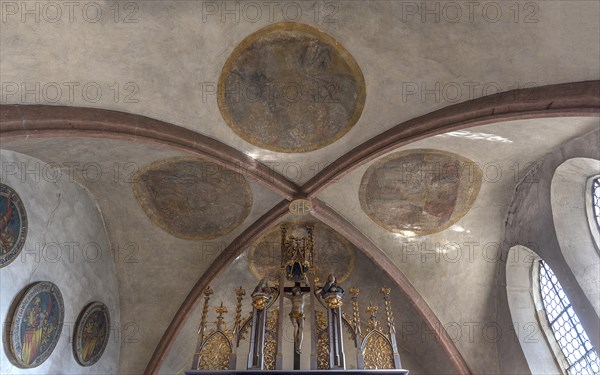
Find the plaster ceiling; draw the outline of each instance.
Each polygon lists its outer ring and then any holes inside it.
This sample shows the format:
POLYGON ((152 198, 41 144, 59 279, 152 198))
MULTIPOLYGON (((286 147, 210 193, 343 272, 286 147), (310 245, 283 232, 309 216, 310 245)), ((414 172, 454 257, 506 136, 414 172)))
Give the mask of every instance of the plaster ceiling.
POLYGON ((3 142, 2 147, 28 154, 63 168, 64 173, 83 185, 95 196, 104 219, 107 231, 112 244, 119 287, 121 314, 121 326, 132 322, 137 329, 134 342, 121 346, 120 374, 137 374, 143 372, 158 342, 173 316, 198 278, 219 255, 235 237, 282 199, 256 183, 249 182, 253 197, 250 213, 242 223, 228 234, 209 240, 189 240, 177 238, 156 225, 146 214, 135 197, 132 185, 133 178, 137 172, 156 161, 184 156, 179 152, 125 141, 87 138, 50 138, 12 142, 3 142), (91 172, 93 165, 99 165, 101 173, 93 175, 85 173, 86 168, 91 172), (67 165, 80 166, 69 173, 67 165))
MULTIPOLYGON (((508 6, 503 6, 503 17, 497 22, 489 22, 482 15, 484 1, 471 22, 465 5, 461 22, 437 22, 430 18, 423 23, 419 13, 409 16, 400 1, 359 1, 334 1, 337 11, 326 20, 325 3, 320 3, 321 11, 318 17, 305 4, 301 17, 296 21, 316 27, 339 42, 352 56, 362 71, 366 87, 366 102, 361 118, 345 136, 329 146, 302 155, 273 152, 250 144, 231 131, 220 112, 217 100, 217 88, 223 66, 238 44, 251 34, 272 23, 289 20, 280 6, 270 19, 266 9, 255 23, 229 16, 223 23, 223 7, 218 8, 216 15, 210 16, 202 2, 156 1, 136 2, 135 23, 114 22, 110 1, 98 1, 99 6, 106 12, 100 22, 92 23, 75 16, 74 22, 22 22, 17 16, 9 17, 3 27, 0 45, 4 53, 0 65, 3 81, 18 84, 16 94, 6 96, 2 103, 47 104, 105 108, 143 115, 187 128, 221 141, 267 164, 296 183, 305 182, 344 153, 397 124, 452 104, 511 89, 597 79, 600 74, 598 66, 600 26, 597 21, 600 5, 592 1, 554 1, 536 2, 538 9, 532 22, 525 22, 526 10, 522 9, 517 23, 508 6), (56 99, 52 92, 43 95, 43 85, 57 82, 62 92, 56 99), (24 82, 29 90, 38 82, 40 95, 21 95, 24 82), (83 89, 98 84, 102 93, 97 99, 93 92, 83 95, 83 89), (454 86, 459 88, 456 95, 450 92, 454 86), (73 96, 67 87, 73 82, 73 96)), ((121 13, 121 20, 132 11, 121 13)), ((515 98, 517 102, 533 98, 515 98)))
MULTIPOLYGON (((375 136, 403 122, 458 102, 464 102, 498 91, 596 79, 600 76, 600 3, 583 1, 537 3, 536 22, 515 22, 511 15, 492 23, 480 16, 459 22, 422 22, 420 16, 407 15, 403 2, 387 1, 368 2, 354 1, 336 2, 335 22, 325 22, 324 18, 305 15, 297 21, 316 27, 340 43, 356 62, 364 77, 366 100, 359 121, 340 131, 341 138, 298 153, 271 151, 277 147, 248 142, 230 127, 220 111, 217 90, 225 62, 245 38, 274 21, 286 21, 280 12, 271 21, 264 17, 255 22, 237 22, 208 14, 202 2, 136 2, 135 24, 104 18, 99 22, 22 22, 12 19, 3 24, 0 36, 2 82, 16 84, 18 92, 12 96, 3 91, 2 104, 45 104, 103 108, 152 117, 207 136, 240 151, 298 185, 308 181, 341 156, 375 136), (41 88, 55 81, 64 90, 52 103, 41 88), (79 89, 94 84, 101 88, 103 94, 94 102, 79 89), (39 96, 22 94, 22 87, 35 87, 40 86, 39 96), (68 83, 73 83, 75 95, 68 95, 68 83), (445 90, 458 87, 458 97, 445 90)), ((531 119, 484 125, 429 137, 393 150, 432 149, 456 154, 477 163, 482 171, 482 185, 470 209, 444 229, 419 238, 386 231, 361 209, 358 190, 365 171, 379 161, 371 160, 325 187, 316 197, 331 207, 377 246, 405 275, 442 323, 494 322, 494 279, 498 262, 490 261, 495 251, 483 252, 484 245, 501 243, 504 221, 514 185, 531 163, 565 141, 599 127, 597 118, 566 117, 550 119, 531 119), (474 243, 478 244, 473 257, 465 256, 474 243)), ((136 199, 131 177, 152 163, 179 157, 200 156, 188 149, 117 139, 97 139, 97 134, 64 134, 48 138, 22 137, 3 139, 1 146, 55 163, 95 195, 116 253, 134 249, 134 258, 125 256, 116 261, 122 321, 139 324, 139 343, 121 346, 120 374, 143 373, 164 333, 200 277, 218 272, 208 267, 228 255, 222 251, 247 230, 266 231, 255 223, 285 197, 266 184, 247 179, 253 201, 240 225, 211 240, 186 240, 170 234, 150 219, 136 199), (86 174, 85 166, 97 162, 102 172, 97 178, 86 174), (66 168, 73 163, 79 165, 72 172, 66 168)), ((496 346, 479 335, 476 343, 460 340, 455 344, 472 373, 486 373, 498 368, 496 346)), ((527 105, 534 90, 525 97, 512 98, 516 107, 527 105)), ((168 368, 186 365, 169 355, 168 368)), ((177 342, 190 342, 182 337, 185 327, 176 338, 177 342)), ((113 2, 97 2, 106 11, 113 2)), ((189 318, 184 327, 194 326, 189 318)), ((277 136, 288 138, 286 130, 277 136)))

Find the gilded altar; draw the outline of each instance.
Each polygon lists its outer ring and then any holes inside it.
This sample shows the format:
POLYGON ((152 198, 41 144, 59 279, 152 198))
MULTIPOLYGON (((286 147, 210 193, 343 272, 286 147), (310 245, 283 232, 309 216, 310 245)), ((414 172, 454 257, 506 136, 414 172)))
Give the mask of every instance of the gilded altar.
POLYGON ((220 302, 211 308, 213 291, 209 286, 204 290, 204 302, 197 333, 198 337, 191 370, 187 374, 208 374, 212 371, 226 371, 234 373, 238 371, 296 371, 315 370, 335 373, 339 371, 365 373, 375 369, 407 374, 407 370, 402 370, 396 339, 396 332, 391 302, 391 288, 380 287, 381 310, 369 300, 368 305, 361 306, 360 288, 355 286, 345 289, 332 273, 323 282, 315 274, 314 258, 319 245, 314 239, 314 226, 307 224, 302 236, 291 232, 286 224, 280 226, 280 266, 276 278, 263 277, 257 285, 248 292, 242 286, 234 290, 236 301, 235 307, 231 305, 232 319, 227 318, 229 307, 220 302), (217 315, 216 320, 210 325, 207 316, 212 308, 217 315), (352 358, 352 368, 347 368, 347 359, 352 358), (361 313, 366 314, 366 319, 361 318, 361 313))

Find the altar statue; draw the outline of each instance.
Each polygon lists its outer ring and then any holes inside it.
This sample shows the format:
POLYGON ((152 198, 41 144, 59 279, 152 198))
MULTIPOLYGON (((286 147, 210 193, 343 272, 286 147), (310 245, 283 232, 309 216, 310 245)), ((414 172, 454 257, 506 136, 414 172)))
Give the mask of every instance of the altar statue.
POLYGON ((252 296, 258 295, 259 294, 270 295, 271 293, 271 289, 268 285, 268 278, 264 277, 266 278, 261 279, 260 281, 255 288, 251 295, 252 296))
POLYGON ((344 294, 344 290, 336 283, 336 279, 334 275, 330 274, 328 277, 328 281, 326 283, 320 291, 321 296, 324 296, 328 294, 338 294, 342 295, 344 294))

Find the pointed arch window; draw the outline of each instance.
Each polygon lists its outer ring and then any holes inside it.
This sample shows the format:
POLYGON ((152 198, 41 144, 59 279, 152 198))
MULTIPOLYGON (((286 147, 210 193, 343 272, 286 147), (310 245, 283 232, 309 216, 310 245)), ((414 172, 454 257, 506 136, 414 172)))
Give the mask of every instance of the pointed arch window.
POLYGON ((548 265, 543 261, 539 261, 539 281, 540 291, 548 323, 557 342, 568 364, 565 370, 570 374, 596 374, 600 373, 600 359, 581 323, 562 287, 555 275, 548 265))

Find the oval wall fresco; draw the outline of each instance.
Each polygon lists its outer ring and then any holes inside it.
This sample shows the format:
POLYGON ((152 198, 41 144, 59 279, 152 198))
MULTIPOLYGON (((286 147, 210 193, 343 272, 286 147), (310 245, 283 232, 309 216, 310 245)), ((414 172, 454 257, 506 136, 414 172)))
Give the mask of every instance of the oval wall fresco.
POLYGON ((14 309, 10 331, 10 347, 15 365, 22 368, 32 368, 40 365, 49 358, 57 344, 61 334, 64 318, 64 305, 62 295, 57 286, 50 282, 39 282, 28 287, 14 309))
POLYGON ((183 157, 159 161, 142 168, 134 177, 132 186, 135 196, 145 212, 153 222, 172 235, 182 239, 199 240, 214 239, 226 234, 241 224, 249 214, 252 206, 252 193, 244 176, 213 163, 193 158, 183 157))
POLYGON ((459 155, 442 151, 423 149, 416 149, 393 153, 377 161, 367 169, 362 179, 359 192, 360 203, 363 210, 372 220, 389 231, 408 236, 420 236, 439 232, 447 228, 464 216, 471 207, 481 187, 482 172, 476 163, 459 155))
POLYGON ((365 83, 361 70, 351 55, 335 39, 313 27, 304 24, 286 22, 270 25, 248 36, 236 47, 224 65, 218 85, 218 103, 223 117, 232 130, 246 141, 259 147, 281 152, 305 152, 318 149, 332 143, 347 133, 358 120, 363 110, 365 99, 365 83))
MULTIPOLYGON (((321 282, 326 282, 328 274, 334 274, 338 282, 342 282, 350 276, 355 267, 355 247, 342 236, 329 227, 319 223, 313 223, 314 227, 313 235, 314 243, 314 263, 316 267, 316 275, 321 282)), ((247 251, 249 270, 259 280, 265 277, 277 281, 281 265, 281 234, 280 227, 276 226, 271 229, 263 236, 252 244, 247 251)), ((306 236, 306 225, 311 223, 305 222, 287 222, 288 229, 287 236, 306 236)))
POLYGON ((107 346, 110 333, 110 317, 107 306, 101 302, 93 302, 84 308, 79 317, 76 324, 73 344, 75 356, 78 363, 83 366, 90 366, 98 362, 107 346))
POLYGON ((17 258, 23 248, 26 238, 28 226, 27 215, 22 201, 19 196, 10 186, 0 183, 0 268, 5 267, 17 258))

